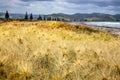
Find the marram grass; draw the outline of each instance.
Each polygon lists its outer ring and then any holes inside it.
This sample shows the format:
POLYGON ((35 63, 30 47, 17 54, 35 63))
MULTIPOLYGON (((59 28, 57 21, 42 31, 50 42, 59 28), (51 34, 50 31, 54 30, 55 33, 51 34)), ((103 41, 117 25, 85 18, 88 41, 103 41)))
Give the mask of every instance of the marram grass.
POLYGON ((109 33, 103 32, 96 30, 90 28, 84 25, 77 25, 73 26, 63 22, 54 22, 50 21, 48 22, 44 21, 38 22, 28 22, 23 21, 21 22, 17 21, 3 22, 1 20, 0 25, 0 80, 120 80, 120 38, 109 33))

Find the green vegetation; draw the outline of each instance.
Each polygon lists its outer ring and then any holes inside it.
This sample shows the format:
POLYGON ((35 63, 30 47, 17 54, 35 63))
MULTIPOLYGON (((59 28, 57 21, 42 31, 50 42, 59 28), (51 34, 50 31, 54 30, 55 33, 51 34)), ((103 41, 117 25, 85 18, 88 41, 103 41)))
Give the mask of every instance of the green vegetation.
POLYGON ((7 10, 5 14, 5 19, 9 20, 7 19, 9 19, 9 14, 7 10))
POLYGON ((24 19, 24 20, 28 20, 28 13, 26 12, 24 19))
POLYGON ((33 20, 33 16, 31 12, 30 16, 30 20, 33 20))
POLYGON ((0 80, 120 80, 120 38, 110 34, 110 33, 103 32, 96 30, 92 29, 85 25, 77 25, 73 26, 63 22, 47 21, 38 21, 34 22, 22 21, 16 21, 4 22, 0 21, 0 80))
POLYGON ((37 20, 42 20, 42 16, 41 18, 40 14, 37 20))

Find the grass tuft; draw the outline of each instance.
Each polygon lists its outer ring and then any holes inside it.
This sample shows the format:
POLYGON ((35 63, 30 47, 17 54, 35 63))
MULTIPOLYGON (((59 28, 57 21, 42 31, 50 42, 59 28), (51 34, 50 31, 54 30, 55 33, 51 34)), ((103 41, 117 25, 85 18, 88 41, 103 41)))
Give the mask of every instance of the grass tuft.
POLYGON ((63 22, 49 21, 37 21, 33 22, 23 21, 16 21, 2 22, 1 20, 0 25, 0 80, 120 80, 120 38, 109 33, 96 30, 89 27, 85 25, 71 25, 63 22))

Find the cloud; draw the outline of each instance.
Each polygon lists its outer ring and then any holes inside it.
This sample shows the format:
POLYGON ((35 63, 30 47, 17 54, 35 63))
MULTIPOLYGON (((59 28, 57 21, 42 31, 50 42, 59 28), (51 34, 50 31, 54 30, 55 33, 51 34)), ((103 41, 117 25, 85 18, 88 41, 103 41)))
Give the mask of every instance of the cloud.
POLYGON ((0 0, 0 10, 3 11, 8 10, 9 12, 16 13, 25 13, 27 10, 29 13, 38 14, 44 14, 59 13, 65 13, 69 14, 78 13, 105 13, 116 14, 120 13, 120 1, 118 0, 86 0, 88 1, 84 0, 10 0, 12 1, 6 0, 0 0))
POLYGON ((120 5, 120 1, 118 0, 86 0, 88 1, 84 0, 65 0, 70 3, 81 4, 93 4, 99 6, 120 6, 119 3, 120 5))
POLYGON ((53 0, 20 0, 25 2, 34 1, 55 1, 53 0))

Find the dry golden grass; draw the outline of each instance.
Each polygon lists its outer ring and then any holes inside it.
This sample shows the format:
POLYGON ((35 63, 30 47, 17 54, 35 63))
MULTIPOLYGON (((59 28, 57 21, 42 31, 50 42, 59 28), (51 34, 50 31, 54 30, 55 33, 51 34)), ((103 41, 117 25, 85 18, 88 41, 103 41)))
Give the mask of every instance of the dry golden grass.
POLYGON ((84 25, 77 25, 73 26, 63 22, 53 22, 51 21, 47 22, 43 21, 39 22, 29 22, 21 21, 23 22, 16 21, 13 21, 9 22, 0 22, 0 80, 120 80, 120 38, 110 34, 111 33, 102 32, 92 29, 84 25))

